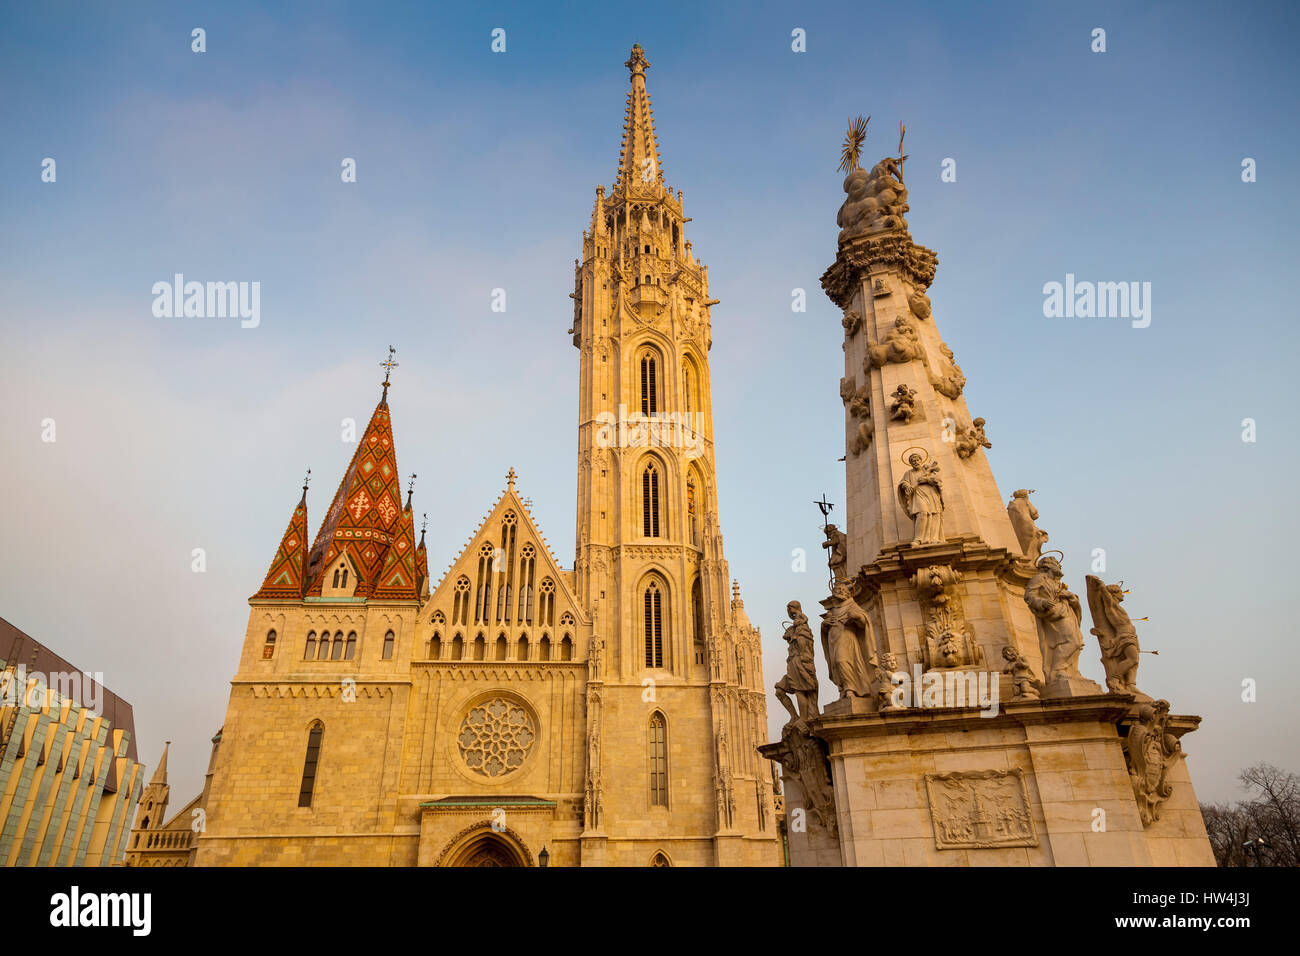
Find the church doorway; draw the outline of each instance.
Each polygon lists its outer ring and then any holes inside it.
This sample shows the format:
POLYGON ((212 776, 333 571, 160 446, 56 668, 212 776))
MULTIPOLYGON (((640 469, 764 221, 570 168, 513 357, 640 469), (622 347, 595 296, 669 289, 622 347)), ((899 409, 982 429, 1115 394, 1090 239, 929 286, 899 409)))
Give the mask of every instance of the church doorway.
POLYGON ((522 851, 514 842, 495 832, 489 830, 474 835, 450 852, 443 866, 454 867, 524 867, 530 864, 522 851))

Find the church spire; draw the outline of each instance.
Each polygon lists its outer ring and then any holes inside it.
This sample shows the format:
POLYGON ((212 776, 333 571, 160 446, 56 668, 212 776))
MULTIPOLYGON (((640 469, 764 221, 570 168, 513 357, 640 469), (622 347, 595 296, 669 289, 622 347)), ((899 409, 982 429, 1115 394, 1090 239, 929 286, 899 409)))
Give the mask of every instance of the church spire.
POLYGON ((166 741, 163 754, 152 778, 151 777, 150 785, 167 785, 167 774, 168 752, 171 741, 166 741))
POLYGON ((618 174, 614 190, 626 192, 630 184, 664 186, 653 119, 653 111, 645 83, 645 71, 650 65, 640 45, 636 44, 632 48, 629 60, 624 64, 630 69, 631 89, 628 95, 618 174))
POLYGON ((297 599, 302 597, 306 581, 307 563, 307 517, 306 494, 310 476, 308 468, 302 491, 302 496, 294 510, 279 547, 264 579, 264 583, 253 598, 278 598, 297 599))
MULTIPOLYGON (((307 596, 321 596, 327 570, 344 554, 358 579, 354 597, 415 598, 414 539, 411 514, 403 510, 387 392, 387 375, 383 396, 376 407, 335 494, 310 550, 307 596)), ((391 347, 388 361, 382 365, 390 371, 394 366, 391 347)))

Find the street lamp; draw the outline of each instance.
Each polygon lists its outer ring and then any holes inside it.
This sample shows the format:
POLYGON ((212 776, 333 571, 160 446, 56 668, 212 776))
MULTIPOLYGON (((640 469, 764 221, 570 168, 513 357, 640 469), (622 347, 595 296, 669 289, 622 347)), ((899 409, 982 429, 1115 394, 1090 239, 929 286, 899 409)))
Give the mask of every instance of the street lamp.
POLYGON ((1264 851, 1270 848, 1265 838, 1261 837, 1255 839, 1246 841, 1243 845, 1243 849, 1246 853, 1253 861, 1253 865, 1258 866, 1262 865, 1264 851))
POLYGON ((542 868, 547 868, 549 861, 549 854, 546 848, 544 846, 538 854, 538 865, 542 868))

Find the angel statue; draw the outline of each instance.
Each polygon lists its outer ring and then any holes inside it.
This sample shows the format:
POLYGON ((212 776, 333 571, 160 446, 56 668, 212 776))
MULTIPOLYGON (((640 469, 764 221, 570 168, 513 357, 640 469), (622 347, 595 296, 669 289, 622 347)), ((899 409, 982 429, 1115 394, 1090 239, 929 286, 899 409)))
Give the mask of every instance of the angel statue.
POLYGON ((1137 689, 1136 678, 1139 663, 1140 647, 1136 629, 1128 614, 1121 606, 1125 594, 1121 584, 1107 585, 1094 575, 1088 575, 1086 579, 1087 599, 1094 625, 1089 631, 1098 638, 1106 677, 1106 684, 1111 693, 1132 694, 1140 701, 1151 701, 1150 697, 1137 689))

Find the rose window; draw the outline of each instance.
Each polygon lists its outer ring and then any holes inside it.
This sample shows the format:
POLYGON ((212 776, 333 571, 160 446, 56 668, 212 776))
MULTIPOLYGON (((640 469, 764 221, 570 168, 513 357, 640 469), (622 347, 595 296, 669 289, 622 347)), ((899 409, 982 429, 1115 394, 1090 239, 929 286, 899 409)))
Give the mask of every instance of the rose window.
POLYGON ((497 777, 519 768, 526 758, 536 738, 533 720, 525 708, 514 702, 501 698, 496 698, 473 707, 463 720, 457 739, 461 755, 468 767, 476 772, 489 777, 497 777))

